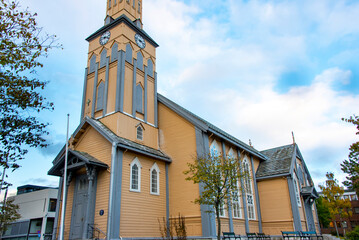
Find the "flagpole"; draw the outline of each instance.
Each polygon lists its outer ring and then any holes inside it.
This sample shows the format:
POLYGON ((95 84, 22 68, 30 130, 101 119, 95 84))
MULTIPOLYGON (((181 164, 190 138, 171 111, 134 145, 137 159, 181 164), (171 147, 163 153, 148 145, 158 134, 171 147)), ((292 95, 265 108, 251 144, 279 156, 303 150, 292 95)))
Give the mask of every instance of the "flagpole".
POLYGON ((63 182, 63 190, 62 203, 61 216, 60 231, 59 236, 59 240, 63 240, 64 238, 64 231, 65 213, 65 209, 66 201, 65 196, 66 198, 67 184, 67 170, 68 152, 68 144, 69 126, 69 114, 67 114, 67 130, 66 137, 65 150, 66 148, 65 155, 64 171, 63 182))

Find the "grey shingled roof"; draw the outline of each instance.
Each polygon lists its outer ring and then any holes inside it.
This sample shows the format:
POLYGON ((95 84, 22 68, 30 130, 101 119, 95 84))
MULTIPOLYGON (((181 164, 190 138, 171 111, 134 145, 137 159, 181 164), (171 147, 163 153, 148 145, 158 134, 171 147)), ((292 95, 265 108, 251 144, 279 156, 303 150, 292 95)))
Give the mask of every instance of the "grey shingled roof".
POLYGON ((265 155, 269 158, 269 160, 261 162, 258 168, 256 175, 257 179, 264 177, 266 177, 285 174, 290 174, 290 170, 293 157, 294 154, 296 154, 296 145, 290 144, 292 145, 288 145, 275 148, 262 151, 260 152, 265 155))
POLYGON ((217 136, 227 138, 232 144, 236 145, 258 157, 265 160, 268 158, 260 152, 254 148, 248 145, 231 135, 217 127, 209 122, 198 116, 186 109, 172 101, 160 94, 158 94, 158 101, 160 102, 191 122, 196 126, 200 128, 205 131, 209 130, 211 132, 217 135, 217 136))
MULTIPOLYGON (((108 165, 99 160, 87 153, 74 150, 68 148, 69 156, 71 155, 75 156, 85 163, 87 164, 94 165, 101 168, 108 168, 108 165)), ((57 157, 56 161, 53 166, 48 172, 49 175, 60 176, 61 176, 61 168, 62 170, 64 166, 63 166, 65 158, 65 157, 63 154, 61 157, 57 157)))
POLYGON ((116 142, 119 146, 133 151, 146 154, 160 159, 169 162, 171 162, 171 158, 161 151, 132 141, 124 138, 120 137, 114 133, 106 126, 101 122, 98 120, 87 117, 86 116, 85 121, 86 121, 97 130, 102 132, 108 140, 112 142, 116 142))

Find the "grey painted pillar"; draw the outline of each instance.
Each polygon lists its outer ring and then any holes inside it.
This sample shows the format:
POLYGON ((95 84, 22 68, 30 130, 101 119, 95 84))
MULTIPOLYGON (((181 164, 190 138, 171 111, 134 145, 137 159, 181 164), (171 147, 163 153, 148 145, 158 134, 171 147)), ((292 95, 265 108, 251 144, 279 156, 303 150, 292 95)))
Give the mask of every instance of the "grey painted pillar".
POLYGON ((121 50, 118 53, 117 72, 116 91, 115 111, 116 112, 123 112, 124 92, 124 86, 125 66, 125 52, 121 50))
POLYGON ((300 216, 297 202, 295 192, 293 178, 290 176, 288 176, 287 179, 289 192, 291 204, 294 225, 295 231, 302 231, 300 216))
POLYGON ((47 222, 47 215, 43 217, 41 230, 39 231, 41 231, 40 234, 41 232, 40 240, 44 240, 45 238, 44 239, 45 235, 47 222))
MULTIPOLYGON (((231 202, 229 193, 228 192, 227 201, 228 209, 229 225, 229 230, 230 232, 234 232, 233 221, 232 206, 232 202, 231 202)), ((225 159, 227 157, 226 154, 225 149, 225 145, 223 141, 222 142, 222 155, 225 159)))
POLYGON ((109 69, 110 57, 107 57, 106 60, 106 66, 105 83, 105 89, 103 101, 104 101, 103 110, 103 115, 104 117, 107 113, 108 96, 109 79, 109 69))
POLYGON ((154 84, 154 123, 155 127, 158 127, 158 109, 157 92, 157 74, 155 71, 154 84))
POLYGON ((117 144, 113 143, 112 147, 111 168, 110 184, 109 203, 108 212, 107 235, 107 239, 118 239, 120 235, 120 228, 121 206, 121 200, 122 178, 122 171, 123 155, 123 151, 117 148, 117 144))
POLYGON ((95 170, 92 166, 86 166, 86 169, 88 181, 88 190, 87 197, 88 195, 87 201, 86 214, 84 217, 84 226, 82 236, 83 239, 88 239, 88 226, 90 222, 90 210, 92 206, 92 192, 93 182, 94 178, 95 170))
POLYGON ((95 76, 93 90, 92 107, 91 117, 93 118, 94 117, 96 102, 97 87, 98 79, 98 69, 99 63, 96 63, 95 68, 95 76))
MULTIPOLYGON (((245 228, 246 232, 250 232, 249 225, 248 214, 247 207, 246 194, 244 188, 245 184, 244 186, 243 176, 240 180, 241 181, 242 199, 244 213, 245 223, 245 228)), ((241 156, 239 148, 237 151, 238 157, 238 159, 242 159, 241 158, 241 156)), ((240 168, 243 174, 242 167, 242 162, 239 160, 240 168)))
MULTIPOLYGON (((216 237, 216 223, 214 214, 213 209, 214 208, 208 205, 200 205, 201 216, 202 230, 202 236, 205 237, 216 237)), ((200 129, 196 128, 195 128, 197 156, 207 156, 209 153, 209 142, 207 134, 203 133, 200 129)), ((204 189, 204 184, 199 184, 199 188, 200 194, 201 195, 204 189)))
POLYGON ((166 162, 165 164, 166 178, 166 217, 167 233, 167 237, 169 237, 170 221, 169 223, 170 218, 169 207, 169 174, 168 170, 169 166, 169 163, 166 162))
POLYGON ((56 238, 58 228, 57 228, 59 224, 59 216, 60 208, 61 196, 63 185, 63 177, 60 177, 58 191, 56 206, 56 210, 54 222, 54 226, 52 236, 52 240, 55 240, 56 238))
POLYGON ((256 173, 254 168, 253 157, 254 156, 251 156, 252 174, 254 183, 256 203, 257 214, 258 222, 259 232, 262 232, 262 224, 261 215, 260 202, 258 188, 256 178, 256 173))
POLYGON ((88 68, 85 68, 84 80, 83 91, 82 103, 81 112, 81 116, 80 123, 84 117, 84 114, 86 102, 86 98, 87 82, 87 78, 88 68))
POLYGON ((137 60, 135 59, 133 59, 133 82, 132 86, 133 84, 132 99, 132 114, 135 119, 136 116, 136 85, 137 69, 137 60))
POLYGON ((147 92, 147 82, 148 70, 147 66, 144 66, 144 120, 147 124, 147 105, 148 101, 147 96, 148 95, 147 92))

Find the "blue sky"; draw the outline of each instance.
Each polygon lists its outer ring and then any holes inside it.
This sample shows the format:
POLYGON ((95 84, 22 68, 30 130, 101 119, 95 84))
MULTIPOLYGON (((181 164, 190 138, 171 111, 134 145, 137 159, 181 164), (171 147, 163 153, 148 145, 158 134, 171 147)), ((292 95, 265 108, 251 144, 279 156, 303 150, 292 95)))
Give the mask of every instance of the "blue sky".
MULTIPOLYGON (((157 50, 157 67, 159 92, 245 142, 251 141, 258 151, 292 143, 291 131, 294 131, 296 140, 316 185, 324 182, 326 171, 333 171, 340 181, 344 179, 339 164, 347 157, 349 144, 358 140, 354 127, 341 121, 342 117, 359 114, 359 60, 359 1, 253 1, 227 0, 143 0, 143 17, 144 29, 160 46, 157 50)), ((48 58, 43 60, 45 66, 37 72, 39 78, 50 81, 44 93, 55 105, 55 111, 41 114, 41 118, 51 124, 49 128, 51 147, 43 150, 32 150, 22 163, 22 168, 10 174, 10 181, 14 183, 13 191, 18 185, 33 184, 57 186, 58 179, 46 175, 52 161, 65 141, 66 127, 66 114, 70 112, 70 132, 74 131, 79 123, 83 81, 88 48, 85 38, 102 26, 106 13, 104 0, 51 0, 22 0, 21 4, 38 13, 38 21, 45 31, 57 35, 65 50, 52 50, 48 58)))

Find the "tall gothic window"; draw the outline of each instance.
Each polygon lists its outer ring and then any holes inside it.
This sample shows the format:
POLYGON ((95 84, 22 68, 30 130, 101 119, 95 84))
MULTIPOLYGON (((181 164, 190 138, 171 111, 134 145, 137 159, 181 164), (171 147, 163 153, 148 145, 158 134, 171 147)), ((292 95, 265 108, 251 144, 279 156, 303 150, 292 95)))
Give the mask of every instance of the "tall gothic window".
POLYGON ((142 167, 137 157, 132 161, 132 162, 130 165, 130 190, 133 191, 140 192, 141 190, 141 169, 142 167))
POLYGON ((247 205, 248 219, 253 220, 255 219, 255 213, 254 202, 253 193, 252 178, 251 180, 252 175, 250 169, 250 165, 248 160, 247 157, 245 157, 243 163, 243 167, 246 175, 245 180, 245 189, 247 205))
POLYGON ((101 110, 103 109, 104 105, 104 85, 103 81, 101 81, 97 88, 97 92, 96 107, 96 111, 101 110))
POLYGON ((160 171, 158 166, 155 162, 150 170, 150 182, 151 186, 150 189, 150 193, 153 194, 158 195, 159 193, 159 175, 160 171))
MULTIPOLYGON (((221 155, 222 154, 219 146, 216 140, 213 140, 213 141, 210 147, 210 155, 213 157, 217 157, 221 155)), ((219 214, 221 217, 225 217, 225 211, 224 204, 222 204, 221 206, 220 204, 219 210, 219 214)))

